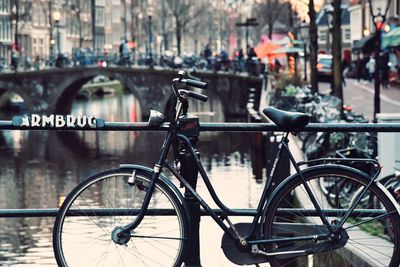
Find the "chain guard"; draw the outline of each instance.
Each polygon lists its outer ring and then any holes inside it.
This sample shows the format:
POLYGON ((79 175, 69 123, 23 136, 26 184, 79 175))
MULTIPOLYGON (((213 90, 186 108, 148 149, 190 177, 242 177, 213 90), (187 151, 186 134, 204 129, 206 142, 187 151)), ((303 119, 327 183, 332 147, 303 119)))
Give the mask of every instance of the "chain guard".
MULTIPOLYGON (((317 254, 330 251, 333 251, 337 249, 341 248, 345 246, 349 238, 348 233, 343 229, 341 229, 339 234, 339 238, 336 240, 330 240, 320 241, 314 244, 308 243, 308 244, 296 246, 296 250, 303 250, 306 252, 293 255, 282 255, 276 257, 279 259, 286 259, 294 257, 303 256, 313 254, 317 254)), ((286 249, 287 250, 283 249, 280 251, 291 251, 286 248, 286 249)))
MULTIPOLYGON (((268 261, 267 257, 263 255, 256 255, 251 252, 251 247, 242 247, 238 241, 232 239, 225 233, 222 238, 221 243, 221 247, 226 257, 232 262, 239 265, 246 265, 264 263, 268 261)), ((243 235, 247 234, 250 228, 251 223, 237 223, 239 224, 234 224, 235 228, 239 231, 239 233, 243 235)), ((257 237, 260 237, 259 233, 256 233, 257 237)), ((258 232, 258 227, 255 232, 258 232)))
MULTIPOLYGON (((242 247, 238 241, 232 239, 225 233, 222 238, 221 243, 221 247, 226 257, 232 262, 239 265, 247 265, 263 263, 270 261, 268 257, 264 255, 255 254, 251 252, 251 247, 242 247)), ((296 250, 305 250, 304 253, 300 253, 297 255, 286 255, 274 256, 280 259, 284 259, 301 256, 302 255, 316 254, 324 252, 329 251, 335 250, 345 246, 349 238, 347 233, 343 228, 339 232, 340 237, 336 240, 327 240, 318 242, 314 244, 309 243, 302 246, 296 247, 296 250)), ((251 226, 251 223, 239 223, 234 225, 241 235, 247 234, 251 226)), ((260 229, 256 228, 255 233, 256 236, 252 237, 253 240, 260 238, 258 230, 260 229)), ((288 251, 283 249, 282 251, 288 251)))

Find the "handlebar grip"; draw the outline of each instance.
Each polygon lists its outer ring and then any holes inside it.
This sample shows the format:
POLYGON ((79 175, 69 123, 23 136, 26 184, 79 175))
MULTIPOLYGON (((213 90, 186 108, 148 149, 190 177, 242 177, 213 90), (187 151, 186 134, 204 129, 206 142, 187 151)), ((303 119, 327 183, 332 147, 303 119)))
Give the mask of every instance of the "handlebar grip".
POLYGON ((182 82, 183 82, 189 86, 190 86, 201 89, 206 89, 207 87, 207 83, 201 81, 190 79, 183 79, 182 82))
POLYGON ((208 96, 198 93, 192 91, 188 91, 187 95, 190 97, 194 98, 201 101, 206 102, 208 100, 208 96))

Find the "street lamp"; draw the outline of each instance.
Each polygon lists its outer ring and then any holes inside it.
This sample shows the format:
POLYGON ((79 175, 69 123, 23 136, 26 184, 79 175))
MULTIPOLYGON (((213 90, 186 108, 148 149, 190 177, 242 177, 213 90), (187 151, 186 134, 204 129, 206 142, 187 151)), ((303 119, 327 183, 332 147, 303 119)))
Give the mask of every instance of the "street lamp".
POLYGON ((388 12, 390 5, 391 0, 383 1, 376 1, 368 0, 369 4, 369 8, 371 17, 372 17, 372 21, 375 27, 375 37, 374 35, 375 43, 375 61, 374 84, 374 114, 373 121, 377 123, 377 119, 376 115, 380 112, 380 86, 381 80, 380 82, 379 68, 381 47, 382 37, 382 29, 384 24, 386 20, 386 16, 388 12), (382 15, 381 10, 385 10, 382 15), (384 5, 386 1, 386 7, 384 5))
POLYGON ((308 42, 307 42, 309 35, 309 26, 304 20, 299 26, 299 35, 303 42, 304 54, 304 81, 307 81, 307 46, 308 42))
POLYGON ((61 53, 60 52, 60 36, 59 27, 59 23, 61 19, 61 13, 58 11, 54 11, 53 14, 53 20, 54 20, 57 31, 57 54, 61 53))
POLYGON ((149 63, 151 67, 153 63, 152 46, 152 21, 153 9, 151 1, 149 1, 148 6, 147 12, 148 18, 148 41, 149 63))

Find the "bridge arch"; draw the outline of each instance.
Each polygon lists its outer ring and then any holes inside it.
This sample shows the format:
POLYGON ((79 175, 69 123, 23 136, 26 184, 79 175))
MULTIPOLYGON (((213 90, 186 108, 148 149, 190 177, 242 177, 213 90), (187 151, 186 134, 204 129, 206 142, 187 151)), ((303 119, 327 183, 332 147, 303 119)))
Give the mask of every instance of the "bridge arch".
POLYGON ((54 110, 52 113, 59 114, 70 114, 71 112, 73 103, 75 99, 76 94, 81 90, 83 85, 99 75, 104 76, 113 80, 117 80, 135 96, 139 103, 141 111, 144 107, 143 101, 141 98, 140 94, 137 90, 134 85, 130 84, 123 76, 115 75, 115 73, 109 72, 98 72, 94 73, 88 72, 83 72, 78 75, 74 75, 74 76, 67 79, 59 84, 57 89, 58 93, 55 97, 55 101, 54 110))
MULTIPOLYGON (((33 105, 31 97, 25 89, 17 84, 14 84, 6 82, 0 81, 0 99, 2 95, 8 92, 11 92, 16 94, 20 96, 23 100, 26 106, 28 114, 33 112, 33 105)), ((4 103, 0 103, 0 106, 4 105, 2 104, 4 103)))
MULTIPOLYGON (((150 109, 164 111, 167 103, 168 97, 171 93, 171 80, 177 75, 177 70, 170 69, 139 67, 117 67, 111 66, 106 68, 96 67, 75 67, 16 73, 0 73, 0 88, 12 90, 21 95, 28 107, 28 112, 43 114, 59 113, 64 114, 71 112, 72 104, 77 93, 86 82, 97 76, 102 75, 119 81, 134 94, 141 109, 143 118, 149 116, 150 109)), ((238 116, 244 116, 247 111, 246 107, 248 96, 248 88, 255 88, 259 98, 263 82, 262 78, 230 73, 203 71, 196 71, 195 76, 209 83, 209 91, 221 101, 225 117, 238 116)))

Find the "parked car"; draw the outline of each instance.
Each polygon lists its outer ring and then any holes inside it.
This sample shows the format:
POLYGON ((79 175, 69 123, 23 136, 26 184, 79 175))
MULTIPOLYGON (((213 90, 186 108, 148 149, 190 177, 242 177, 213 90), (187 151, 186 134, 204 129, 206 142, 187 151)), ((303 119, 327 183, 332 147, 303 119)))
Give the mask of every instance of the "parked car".
POLYGON ((325 81, 329 82, 331 81, 333 76, 332 73, 332 65, 333 59, 332 55, 323 54, 319 54, 317 58, 317 72, 318 80, 321 81, 325 81))

